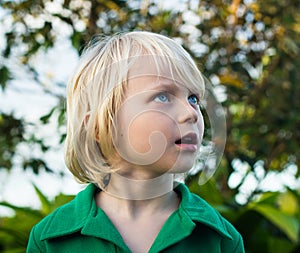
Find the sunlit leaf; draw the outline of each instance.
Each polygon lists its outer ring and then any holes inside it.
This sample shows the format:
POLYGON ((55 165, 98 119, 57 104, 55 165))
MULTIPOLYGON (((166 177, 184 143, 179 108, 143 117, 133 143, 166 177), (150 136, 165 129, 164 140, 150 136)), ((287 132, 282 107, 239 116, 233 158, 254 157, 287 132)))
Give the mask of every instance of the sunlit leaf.
POLYGON ((286 234, 288 238, 289 238, 294 242, 298 242, 299 226, 299 222, 296 217, 285 214, 280 211, 272 206, 264 204, 258 204, 252 206, 251 209, 256 211, 263 215, 265 217, 271 222, 275 225, 286 234))
POLYGON ((37 186, 33 185, 36 193, 39 198, 41 205, 41 209, 42 211, 45 215, 49 213, 51 209, 51 204, 47 197, 43 194, 37 186))
POLYGON ((281 211, 286 214, 291 215, 296 215, 299 210, 299 203, 297 197, 291 192, 290 191, 286 191, 278 196, 277 203, 280 211, 281 211))

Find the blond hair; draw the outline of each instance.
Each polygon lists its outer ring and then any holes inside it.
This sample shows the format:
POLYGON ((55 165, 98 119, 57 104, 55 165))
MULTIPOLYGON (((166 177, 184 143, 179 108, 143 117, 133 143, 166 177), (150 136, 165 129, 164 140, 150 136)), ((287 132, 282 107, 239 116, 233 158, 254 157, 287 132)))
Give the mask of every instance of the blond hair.
POLYGON ((114 158, 115 150, 112 138, 112 134, 114 130, 114 115, 119 109, 124 98, 124 92, 128 79, 129 73, 140 57, 145 56, 150 57, 155 66, 156 74, 163 74, 162 69, 167 67, 169 74, 181 84, 201 96, 204 92, 204 81, 200 72, 191 57, 182 47, 173 40, 162 35, 148 32, 137 31, 121 34, 117 34, 111 37, 100 37, 92 42, 85 50, 76 69, 67 86, 67 133, 65 153, 66 165, 80 183, 94 182, 103 187, 104 177, 116 170, 109 164, 114 158))

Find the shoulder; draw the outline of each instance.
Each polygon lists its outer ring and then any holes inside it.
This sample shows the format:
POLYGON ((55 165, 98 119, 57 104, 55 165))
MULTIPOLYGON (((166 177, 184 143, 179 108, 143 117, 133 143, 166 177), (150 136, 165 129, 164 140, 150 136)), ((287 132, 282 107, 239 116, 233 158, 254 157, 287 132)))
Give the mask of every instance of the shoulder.
POLYGON ((240 234, 228 220, 227 220, 215 209, 203 199, 199 196, 190 192, 187 186, 180 184, 176 189, 181 195, 182 200, 180 207, 195 223, 197 227, 205 226, 216 233, 213 233, 221 238, 221 245, 224 252, 244 252, 242 236, 240 234))
MULTIPOLYGON (((92 210, 92 206, 94 193, 96 189, 95 185, 90 184, 82 191, 70 202, 58 208, 53 212, 44 218, 37 224, 33 227, 29 239, 28 248, 33 247, 42 247, 42 241, 53 238, 70 234, 80 230, 84 226, 86 218, 92 210)), ((39 251, 43 251, 42 249, 39 251)))

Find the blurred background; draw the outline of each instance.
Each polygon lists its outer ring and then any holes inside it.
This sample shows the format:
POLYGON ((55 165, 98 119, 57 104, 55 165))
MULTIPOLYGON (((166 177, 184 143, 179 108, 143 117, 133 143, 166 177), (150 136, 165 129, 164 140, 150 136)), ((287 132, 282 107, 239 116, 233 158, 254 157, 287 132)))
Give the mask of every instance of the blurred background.
POLYGON ((77 184, 65 167, 63 159, 63 145, 66 133, 65 122, 65 86, 69 76, 77 62, 84 45, 96 34, 108 35, 121 31, 144 30, 160 33, 174 38, 192 55, 202 72, 211 83, 217 99, 226 111, 227 141, 222 159, 213 177, 206 184, 199 184, 199 172, 191 174, 186 181, 191 190, 205 199, 226 217, 242 234, 247 252, 300 253, 299 233, 300 213, 300 181, 299 177, 300 149, 300 2, 296 0, 212 0, 208 1, 186 0, 145 1, 59 0, 28 0, 8 1, 2 0, 0 8, 0 210, 0 252, 25 252, 30 228, 43 217, 70 199, 85 186, 77 184))

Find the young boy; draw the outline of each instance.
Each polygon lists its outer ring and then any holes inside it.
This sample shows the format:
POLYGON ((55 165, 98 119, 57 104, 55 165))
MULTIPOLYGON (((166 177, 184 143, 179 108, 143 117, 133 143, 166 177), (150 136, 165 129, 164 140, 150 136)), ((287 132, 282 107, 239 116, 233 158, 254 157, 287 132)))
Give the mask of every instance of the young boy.
POLYGON ((193 165, 198 155, 204 129, 203 118, 198 105, 204 94, 204 82, 201 74, 188 53, 172 40, 164 36, 147 32, 130 32, 98 40, 86 49, 76 70, 68 85, 67 103, 68 125, 66 152, 66 164, 75 177, 82 183, 91 183, 73 201, 59 208, 35 226, 32 230, 26 252, 205 252, 212 253, 217 252, 240 253, 244 252, 242 238, 233 226, 203 200, 190 192, 186 186, 174 181, 174 175, 187 172, 193 165))

